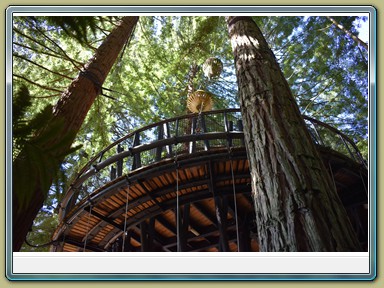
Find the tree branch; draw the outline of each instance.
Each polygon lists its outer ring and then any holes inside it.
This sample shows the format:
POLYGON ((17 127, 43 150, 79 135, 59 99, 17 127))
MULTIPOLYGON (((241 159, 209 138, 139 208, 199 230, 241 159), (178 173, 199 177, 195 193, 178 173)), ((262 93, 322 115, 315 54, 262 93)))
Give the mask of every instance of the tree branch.
MULTIPOLYGON (((33 48, 23 44, 15 42, 13 42, 13 44, 24 48, 35 52, 38 54, 43 54, 52 57, 64 60, 68 60, 66 58, 61 55, 50 53, 37 49, 33 48)), ((35 43, 36 43, 50 51, 55 52, 55 51, 47 47, 43 44, 39 42, 35 41, 35 43)), ((73 63, 74 62, 79 65, 82 66, 85 64, 83 63, 73 59, 73 63)), ((23 36, 25 36, 24 34, 23 36)))
POLYGON ((55 71, 49 69, 21 55, 15 54, 12 56, 19 58, 32 64, 44 70, 56 75, 67 79, 72 80, 73 78, 68 76, 55 71))
POLYGON ((63 91, 39 84, 33 81, 22 76, 17 74, 13 74, 14 77, 19 78, 31 84, 46 90, 62 93, 63 91))
POLYGON ((367 51, 368 49, 368 45, 358 37, 348 30, 343 26, 336 21, 336 20, 329 16, 326 16, 336 27, 345 33, 351 38, 359 45, 363 46, 367 51))

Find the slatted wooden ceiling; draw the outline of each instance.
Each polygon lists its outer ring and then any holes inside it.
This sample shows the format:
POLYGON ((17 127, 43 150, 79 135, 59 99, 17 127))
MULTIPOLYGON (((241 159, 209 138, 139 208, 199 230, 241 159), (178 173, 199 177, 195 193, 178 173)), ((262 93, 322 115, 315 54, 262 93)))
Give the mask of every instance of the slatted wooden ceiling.
MULTIPOLYGON (((124 251, 255 251, 259 251, 255 236, 256 228, 252 220, 254 211, 250 191, 249 166, 244 149, 238 149, 230 155, 223 151, 208 152, 188 158, 188 154, 176 162, 170 160, 132 172, 128 177, 120 177, 100 188, 77 205, 57 230, 54 236, 61 239, 61 246, 55 246, 56 251, 122 251, 124 245, 124 251), (236 201, 233 200, 236 192, 236 201), (235 213, 237 209, 237 220, 235 213)), ((348 159, 331 154, 327 151, 320 151, 324 159, 331 169, 340 195, 346 195, 353 185, 360 181, 358 167, 346 166, 348 159)))
MULTIPOLYGON (((231 160, 216 156, 199 161, 191 162, 186 158, 182 164, 176 163, 158 173, 148 173, 150 168, 140 170, 129 176, 133 180, 113 189, 113 185, 123 179, 123 177, 117 179, 100 188, 87 198, 77 205, 77 209, 68 215, 62 251, 83 251, 85 246, 87 251, 106 251, 115 249, 114 243, 123 237, 123 230, 127 231, 125 250, 139 251, 143 249, 142 233, 150 234, 150 250, 159 251, 177 251, 177 231, 181 234, 183 250, 190 251, 217 251, 225 249, 229 251, 237 251, 237 239, 233 238, 236 233, 236 218, 234 214, 235 204, 238 211, 238 221, 243 220, 254 212, 250 195, 248 163, 244 151, 237 155, 231 160), (223 231, 229 235, 228 239, 224 239, 226 247, 219 247, 223 241, 223 231), (235 190, 233 189, 232 168, 234 177, 235 190), (181 223, 177 228, 177 215, 181 223), (147 174, 144 178, 140 177, 141 172, 147 174), (236 195, 236 204, 234 201, 234 191, 236 195)), ((257 252, 257 244, 249 245, 253 250, 257 252)), ((166 161, 162 164, 171 164, 166 161)))

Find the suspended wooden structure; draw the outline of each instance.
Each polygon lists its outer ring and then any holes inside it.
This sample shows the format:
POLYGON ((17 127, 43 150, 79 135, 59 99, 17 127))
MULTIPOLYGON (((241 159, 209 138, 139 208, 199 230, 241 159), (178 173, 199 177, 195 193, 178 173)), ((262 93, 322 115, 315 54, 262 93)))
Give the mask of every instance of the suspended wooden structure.
POLYGON ((187 108, 193 113, 199 113, 209 111, 212 109, 213 100, 212 99, 212 94, 203 90, 197 90, 188 96, 187 101, 187 108))
POLYGON ((210 79, 218 78, 220 75, 223 69, 223 65, 220 59, 213 57, 209 57, 204 63, 202 68, 205 76, 210 79))
MULTIPOLYGON (((154 123, 131 133, 113 143, 89 161, 72 184, 60 205, 60 223, 53 236, 52 251, 111 251, 115 252, 130 251, 194 252, 243 251, 255 252, 259 251, 247 155, 244 143, 241 115, 239 109, 200 112, 200 117, 196 114, 190 114, 154 123)), ((363 247, 367 250, 368 234, 368 215, 367 166, 353 142, 337 130, 321 122, 305 117, 306 123, 325 165, 333 179, 339 195, 348 213, 363 247)), ((194 95, 189 108, 193 112, 208 109, 210 96, 205 96, 204 101, 200 100, 201 95, 194 95)))

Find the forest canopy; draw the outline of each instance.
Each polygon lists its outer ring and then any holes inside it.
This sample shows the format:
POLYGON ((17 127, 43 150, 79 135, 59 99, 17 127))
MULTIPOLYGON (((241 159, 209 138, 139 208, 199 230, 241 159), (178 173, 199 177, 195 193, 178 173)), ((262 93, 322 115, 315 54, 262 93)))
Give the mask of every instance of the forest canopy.
MULTIPOLYGON (((212 93, 214 109, 239 107, 237 82, 232 51, 224 17, 186 16, 152 16, 139 18, 132 35, 128 40, 102 86, 101 93, 96 99, 72 145, 74 147, 59 165, 59 172, 49 190, 46 202, 35 221, 34 229, 28 236, 29 241, 38 244, 48 242, 57 222, 56 208, 71 181, 79 171, 93 156, 112 142, 142 126, 164 119, 188 113, 186 107, 191 67, 195 65, 199 68, 192 80, 195 89, 203 89, 212 93), (202 65, 210 57, 219 58, 223 65, 223 71, 218 79, 210 79, 204 76, 202 65)), ((353 39, 347 31, 358 37, 360 25, 368 20, 364 17, 352 16, 347 17, 303 16, 252 17, 262 31, 279 64, 303 115, 310 116, 340 129, 357 144, 364 156, 368 158, 368 51, 364 45, 353 39), (337 26, 334 22, 341 24, 344 30, 337 26)), ((102 42, 117 24, 120 18, 112 16, 82 17, 37 17, 16 16, 13 23, 13 127, 15 131, 13 141, 13 158, 15 158, 35 132, 49 119, 45 112, 53 107, 72 81, 82 70, 102 42)), ((24 251, 44 249, 24 246, 24 251)))

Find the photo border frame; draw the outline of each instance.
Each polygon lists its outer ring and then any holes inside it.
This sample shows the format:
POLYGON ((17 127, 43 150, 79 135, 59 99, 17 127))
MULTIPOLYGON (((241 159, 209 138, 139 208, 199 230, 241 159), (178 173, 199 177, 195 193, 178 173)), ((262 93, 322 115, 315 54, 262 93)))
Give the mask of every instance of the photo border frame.
POLYGON ((181 6, 169 5, 144 6, 136 5, 119 5, 113 6, 95 5, 69 6, 61 5, 53 6, 37 5, 35 6, 10 6, 6 11, 6 149, 6 275, 9 280, 372 280, 376 277, 377 263, 377 208, 376 171, 377 165, 376 161, 377 123, 376 112, 377 98, 376 76, 377 66, 377 28, 376 9, 372 6, 317 6, 287 5, 271 6, 245 5, 241 6, 227 5, 194 6, 190 5, 181 6), (339 274, 328 274, 322 275, 316 274, 243 274, 239 273, 233 274, 176 274, 172 273, 150 274, 88 274, 84 273, 78 274, 59 274, 41 273, 37 274, 21 273, 13 273, 12 230, 11 232, 12 214, 12 153, 12 119, 11 115, 12 107, 12 18, 14 13, 39 13, 43 14, 56 13, 97 14, 113 13, 137 15, 169 13, 184 14, 194 13, 213 14, 236 13, 240 14, 259 13, 275 13, 280 15, 284 14, 301 13, 327 14, 336 13, 369 13, 370 17, 369 68, 369 152, 369 180, 370 194, 369 201, 370 225, 371 232, 369 242, 370 273, 361 275, 339 274))

